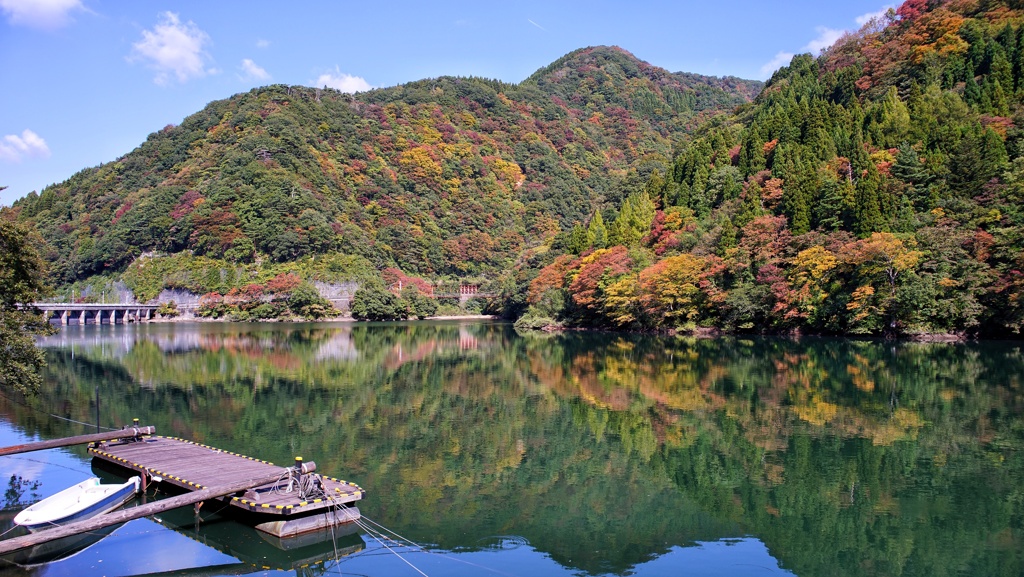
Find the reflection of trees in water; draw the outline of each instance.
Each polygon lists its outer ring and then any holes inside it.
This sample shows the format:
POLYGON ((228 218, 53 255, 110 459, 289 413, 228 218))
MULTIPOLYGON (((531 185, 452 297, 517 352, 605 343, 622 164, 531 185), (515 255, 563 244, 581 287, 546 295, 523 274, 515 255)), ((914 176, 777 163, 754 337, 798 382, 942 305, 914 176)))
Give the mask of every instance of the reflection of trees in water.
POLYGON ((27 480, 16 474, 12 474, 8 481, 8 485, 4 494, 4 502, 3 509, 11 509, 40 499, 40 495, 38 492, 41 483, 38 481, 27 480))
MULTIPOLYGON (((367 515, 446 547, 475 547, 477 536, 516 533, 560 562, 591 572, 620 572, 675 545, 748 533, 760 536, 785 565, 800 573, 889 573, 942 572, 943 567, 999 567, 988 574, 1020 574, 1024 496, 1022 355, 1019 346, 1002 343, 951 345, 808 339, 698 339, 577 333, 542 339, 520 338, 503 325, 412 324, 289 329, 278 327, 201 334, 199 348, 167 355, 156 343, 140 341, 118 359, 51 349, 45 405, 64 399, 67 415, 89 421, 94 386, 101 387, 104 412, 118 425, 138 416, 161 431, 284 463, 299 454, 317 460, 322 471, 351 478, 368 488, 367 515)), ((45 426, 35 417, 12 405, 21 426, 45 426)))

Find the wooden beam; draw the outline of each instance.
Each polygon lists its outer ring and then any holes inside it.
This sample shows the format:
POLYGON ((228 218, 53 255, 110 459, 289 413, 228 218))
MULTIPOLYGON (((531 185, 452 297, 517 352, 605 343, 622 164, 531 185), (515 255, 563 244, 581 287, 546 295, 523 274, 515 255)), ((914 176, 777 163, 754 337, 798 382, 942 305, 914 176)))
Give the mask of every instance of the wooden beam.
MULTIPOLYGON (((232 494, 276 482, 288 473, 289 469, 282 468, 270 475, 238 482, 225 486, 205 489, 110 513, 15 538, 0 541, 0 555, 66 537, 95 530, 173 509, 232 494)), ((303 466, 303 472, 312 472, 316 465, 310 461, 303 466)))
POLYGON ((143 435, 153 435, 157 429, 153 426, 127 428, 109 432, 54 439, 46 441, 33 442, 0 448, 0 456, 54 448, 116 439, 137 437, 143 435))

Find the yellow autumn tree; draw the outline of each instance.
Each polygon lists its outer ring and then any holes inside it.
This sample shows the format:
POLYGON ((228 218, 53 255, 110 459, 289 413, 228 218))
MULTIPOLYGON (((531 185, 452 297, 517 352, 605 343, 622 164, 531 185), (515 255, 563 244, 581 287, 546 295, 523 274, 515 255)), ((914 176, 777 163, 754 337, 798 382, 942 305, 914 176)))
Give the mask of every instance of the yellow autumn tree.
POLYGON ((642 314, 637 297, 639 290, 639 283, 634 275, 626 275, 613 282, 605 289, 604 302, 604 314, 615 324, 620 327, 628 327, 636 323, 642 314))
POLYGON ((789 274, 789 278, 792 288, 788 295, 789 299, 789 309, 786 313, 787 317, 794 317, 806 319, 813 325, 817 319, 821 305, 829 295, 827 291, 827 286, 831 279, 832 272, 839 265, 839 260, 833 253, 821 246, 815 246, 798 253, 792 260, 792 267, 789 274))
POLYGON ((399 163, 407 170, 414 179, 421 180, 435 180, 441 177, 442 171, 441 166, 428 149, 423 147, 411 148, 401 153, 399 159, 399 163))
POLYGON ((881 327, 881 321, 886 320, 887 330, 896 330, 902 321, 897 312, 898 291, 905 277, 913 272, 922 256, 921 252, 914 249, 915 244, 912 239, 905 242, 892 233, 876 232, 869 237, 844 246, 844 261, 849 265, 859 282, 855 297, 848 306, 854 305, 857 310, 854 329, 863 332, 873 332, 881 327), (869 302, 873 302, 871 310, 862 307, 869 302), (865 314, 869 310, 872 314, 865 314))
POLYGON ((703 294, 700 288, 701 277, 706 267, 706 261, 700 257, 685 253, 680 255, 666 258, 642 271, 639 278, 640 302, 645 313, 656 323, 660 321, 671 326, 693 326, 699 316, 703 294))

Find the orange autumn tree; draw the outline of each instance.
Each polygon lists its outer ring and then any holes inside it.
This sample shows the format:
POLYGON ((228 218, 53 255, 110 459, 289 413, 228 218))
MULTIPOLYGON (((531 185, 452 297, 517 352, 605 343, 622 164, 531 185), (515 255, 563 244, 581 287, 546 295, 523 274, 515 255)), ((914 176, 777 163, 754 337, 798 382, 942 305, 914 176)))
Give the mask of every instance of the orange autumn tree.
POLYGON ((571 255, 561 255, 542 269, 530 284, 527 296, 527 302, 531 305, 537 305, 548 291, 560 290, 565 288, 567 274, 574 268, 575 260, 571 255))

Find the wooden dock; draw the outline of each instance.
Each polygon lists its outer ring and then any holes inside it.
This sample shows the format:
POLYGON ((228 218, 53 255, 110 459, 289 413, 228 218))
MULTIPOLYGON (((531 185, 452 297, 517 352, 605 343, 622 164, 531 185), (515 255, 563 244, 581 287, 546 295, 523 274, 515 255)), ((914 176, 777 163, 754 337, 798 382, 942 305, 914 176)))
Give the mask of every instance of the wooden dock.
MULTIPOLYGON (((89 453, 95 458, 140 474, 146 483, 170 484, 184 491, 195 491, 231 485, 241 479, 260 478, 282 471, 281 467, 265 461, 178 438, 159 436, 146 436, 100 443, 90 446, 89 453)), ((298 479, 283 473, 277 482, 261 485, 242 494, 223 498, 233 507, 257 516, 261 521, 256 527, 280 538, 355 520, 359 517, 358 509, 349 505, 361 499, 366 493, 359 485, 327 476, 306 474, 302 484, 306 491, 300 490, 298 479)))

